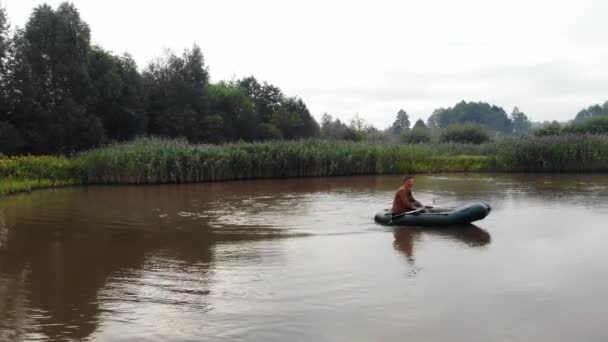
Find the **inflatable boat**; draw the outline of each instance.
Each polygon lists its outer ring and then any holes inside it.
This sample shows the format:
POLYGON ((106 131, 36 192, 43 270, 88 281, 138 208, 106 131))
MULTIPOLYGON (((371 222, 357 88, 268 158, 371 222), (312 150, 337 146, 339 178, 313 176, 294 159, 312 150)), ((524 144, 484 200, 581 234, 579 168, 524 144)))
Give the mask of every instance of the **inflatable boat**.
POLYGON ((379 212, 375 215, 375 221, 382 224, 394 226, 419 226, 423 227, 440 226, 446 226, 466 224, 483 219, 491 212, 491 206, 484 202, 478 202, 451 209, 432 208, 428 209, 420 209, 396 215, 392 214, 389 209, 379 212))

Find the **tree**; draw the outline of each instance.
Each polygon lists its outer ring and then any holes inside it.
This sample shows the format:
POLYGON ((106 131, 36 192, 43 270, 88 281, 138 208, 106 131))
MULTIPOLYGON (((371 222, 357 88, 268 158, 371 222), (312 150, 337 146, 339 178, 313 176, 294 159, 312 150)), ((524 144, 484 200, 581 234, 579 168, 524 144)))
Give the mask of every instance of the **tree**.
POLYGON ((576 121, 572 122, 564 127, 563 130, 564 133, 575 134, 608 134, 608 116, 599 115, 583 121, 576 121))
POLYGON ((281 132, 277 127, 272 124, 267 123, 263 123, 257 126, 257 135, 260 140, 276 140, 283 139, 282 133, 281 132))
POLYGON ((424 122, 422 119, 418 119, 413 127, 413 129, 429 130, 429 128, 424 122))
POLYGON ((55 12, 49 5, 42 5, 36 8, 26 25, 25 38, 27 42, 26 51, 27 62, 31 64, 34 77, 33 81, 41 88, 41 96, 49 110, 60 104, 63 99, 70 98, 80 105, 84 105, 92 93, 92 86, 88 71, 88 61, 90 46, 90 30, 88 25, 81 19, 78 11, 73 4, 63 2, 55 12))
POLYGON ((332 123, 333 122, 333 118, 330 114, 326 113, 325 112, 322 116, 321 123, 321 130, 323 133, 323 130, 327 129, 332 123))
POLYGON ((0 120, 8 120, 8 112, 9 108, 8 103, 8 92, 9 90, 6 79, 7 75, 7 68, 6 70, 7 59, 9 52, 9 39, 8 32, 9 26, 7 22, 6 15, 4 8, 0 7, 0 120))
POLYGON ((429 126, 433 128, 446 128, 451 125, 455 124, 474 123, 502 133, 512 133, 511 122, 503 108, 481 102, 469 102, 461 101, 452 108, 440 108, 434 111, 428 121, 429 126))
MULTIPOLYGON (((266 82, 261 83, 251 76, 239 81, 210 85, 208 72, 201 49, 196 45, 178 55, 168 51, 165 55, 149 64, 141 74, 130 55, 116 55, 96 46, 91 46, 89 26, 83 21, 74 5, 64 2, 55 9, 47 5, 36 6, 24 28, 9 36, 5 12, 0 6, 0 134, 0 152, 5 153, 66 153, 94 147, 109 140, 124 141, 141 134, 150 134, 171 137, 185 137, 191 141, 216 143, 235 140, 278 139, 294 139, 319 136, 320 127, 301 98, 285 96, 280 88, 266 82)), ((337 120, 331 124, 344 137, 359 133, 337 120)), ((364 126, 371 132, 372 126, 364 126)))
POLYGON ((144 97, 143 80, 137 69, 136 62, 128 55, 117 57, 98 47, 94 47, 90 52, 89 71, 96 93, 95 101, 90 106, 90 112, 96 113, 102 121, 106 135, 110 138, 118 141, 131 139, 137 134, 145 131, 147 117, 144 112, 144 97))
POLYGON ((261 126, 260 131, 264 134, 259 138, 264 138, 270 134, 276 138, 274 131, 275 128, 281 132, 281 136, 286 139, 297 139, 297 138, 318 136, 320 132, 320 126, 312 116, 303 100, 297 97, 286 97, 279 88, 267 82, 259 83, 255 77, 249 76, 236 82, 236 85, 244 91, 253 103, 256 119, 260 124, 272 124, 272 130, 267 125, 261 126))
POLYGON ((88 25, 82 20, 76 8, 68 3, 61 3, 56 11, 46 4, 36 7, 24 29, 17 32, 12 40, 12 50, 7 82, 11 91, 9 105, 10 122, 21 132, 27 151, 37 153, 64 152, 93 147, 105 140, 103 130, 98 130, 96 116, 86 111, 93 101, 95 93, 88 71, 90 44, 90 33, 88 25), (72 132, 87 126, 86 134, 75 134, 73 138, 65 139, 56 135, 62 132, 72 132))
POLYGON ((283 137, 287 139, 292 139, 317 136, 319 135, 319 126, 310 113, 304 102, 299 98, 294 97, 285 99, 281 102, 281 106, 278 110, 274 112, 271 119, 271 123, 281 130, 283 137))
POLYGON ((431 135, 429 129, 419 128, 413 128, 412 130, 408 131, 402 133, 401 137, 401 141, 405 143, 412 144, 423 143, 427 143, 431 141, 431 135))
POLYGON ((252 100, 254 104, 255 110, 260 121, 267 123, 271 121, 273 113, 279 109, 284 98, 282 91, 277 87, 266 82, 261 84, 252 76, 239 80, 237 83, 248 95, 252 100))
POLYGON ((144 74, 144 85, 147 98, 147 112, 149 116, 148 133, 162 136, 175 137, 183 136, 192 141, 208 141, 208 134, 211 130, 216 128, 216 122, 205 120, 204 116, 209 112, 208 85, 208 72, 205 66, 202 53, 199 46, 195 45, 191 50, 185 50, 180 57, 169 51, 161 58, 149 64, 144 74))
POLYGON ((250 141, 257 138, 256 128, 258 123, 253 103, 243 89, 237 85, 232 83, 221 82, 209 87, 210 101, 210 113, 215 116, 222 118, 222 127, 221 132, 223 141, 243 140, 250 141))
POLYGON ((363 130, 365 126, 365 122, 363 118, 358 114, 355 114, 351 119, 349 125, 349 127, 355 131, 361 131, 363 130))
POLYGON ((326 113, 322 116, 321 136, 322 138, 336 140, 348 140, 357 141, 361 139, 360 134, 356 130, 337 119, 334 120, 332 116, 326 113))
POLYGON ((525 134, 529 132, 531 128, 531 123, 526 115, 518 109, 519 108, 515 106, 511 114, 511 119, 513 131, 514 134, 521 135, 525 134))
POLYGON ((559 135, 563 133, 563 129, 562 125, 558 122, 557 121, 553 121, 553 122, 547 124, 543 127, 536 130, 533 133, 538 136, 544 136, 559 135))
MULTIPOLYGON (((7 21, 6 14, 4 8, 0 7, 0 75, 6 75, 5 66, 7 56, 8 52, 9 42, 9 34, 8 36, 9 26, 7 21)), ((4 77, 0 77, 0 82, 2 82, 4 77)))
POLYGON ((480 144, 486 142, 490 140, 490 136, 485 128, 479 125, 471 123, 466 124, 458 125, 459 124, 453 125, 445 129, 441 132, 440 141, 443 142, 466 143, 480 144))
POLYGON ((602 105, 597 104, 589 107, 580 111, 575 117, 575 121, 583 121, 592 118, 600 116, 608 116, 608 101, 607 101, 602 105))
POLYGON ((87 149, 95 146, 101 143, 101 140, 104 134, 102 121, 97 117, 87 114, 84 106, 78 105, 73 99, 67 99, 60 104, 56 109, 54 113, 54 118, 49 127, 50 135, 54 138, 48 141, 48 147, 50 151, 66 153, 87 149))
POLYGON ((584 120, 571 122, 563 125, 556 121, 555 121, 535 131, 534 134, 538 136, 547 136, 567 134, 608 134, 608 117, 606 116, 599 115, 584 120))
POLYGON ((400 109, 397 114, 394 122, 392 126, 392 130, 395 135, 398 135, 405 131, 409 130, 410 126, 410 122, 408 114, 402 109, 400 109))

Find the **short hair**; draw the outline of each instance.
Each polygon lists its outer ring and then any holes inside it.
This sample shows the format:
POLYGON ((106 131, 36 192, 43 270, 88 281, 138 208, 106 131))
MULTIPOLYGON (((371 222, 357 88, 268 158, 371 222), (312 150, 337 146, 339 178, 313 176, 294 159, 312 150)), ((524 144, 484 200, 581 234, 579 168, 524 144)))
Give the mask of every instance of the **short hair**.
POLYGON ((414 178, 413 176, 407 175, 408 176, 404 176, 403 180, 404 182, 406 181, 414 178))

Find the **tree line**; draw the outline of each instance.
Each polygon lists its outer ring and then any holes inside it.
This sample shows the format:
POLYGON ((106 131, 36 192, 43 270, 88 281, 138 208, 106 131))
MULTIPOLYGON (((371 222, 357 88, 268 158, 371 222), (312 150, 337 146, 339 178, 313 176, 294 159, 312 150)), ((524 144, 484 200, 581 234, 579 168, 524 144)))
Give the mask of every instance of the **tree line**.
POLYGON ((108 141, 124 141, 139 135, 153 135, 171 137, 184 137, 193 142, 215 143, 238 140, 292 139, 319 135, 319 127, 301 98, 286 96, 279 87, 249 77, 229 82, 210 83, 208 70, 200 48, 196 45, 180 54, 169 52, 147 65, 141 73, 131 55, 116 55, 90 43, 90 27, 81 18, 75 6, 66 2, 54 9, 45 4, 35 8, 24 28, 11 31, 4 10, 0 8, 0 153, 67 153, 95 147, 108 141))
MULTIPOLYGON (((259 81, 253 76, 227 82, 210 83, 208 69, 201 49, 196 45, 180 54, 169 51, 140 70, 130 54, 117 55, 91 43, 90 26, 82 19, 75 5, 65 2, 54 9, 46 4, 35 7, 24 28, 11 30, 4 11, 0 5, 0 154, 32 153, 36 154, 67 153, 89 149, 108 142, 130 140, 137 136, 183 137, 194 143, 218 143, 234 141, 254 141, 316 137, 341 140, 400 141, 406 143, 420 143, 439 141, 482 142, 501 135, 524 135, 533 131, 534 124, 516 106, 509 115, 502 107, 482 102, 460 102, 452 107, 436 109, 426 121, 419 119, 412 125, 408 113, 402 109, 398 111, 392 126, 381 131, 357 115, 347 123, 325 113, 318 125, 301 98, 286 96, 278 86, 259 81)), ((602 105, 595 105, 578 112, 572 127, 555 122, 544 124, 537 134, 544 135, 578 132, 594 132, 607 125, 598 121, 608 117, 608 101, 602 105)))

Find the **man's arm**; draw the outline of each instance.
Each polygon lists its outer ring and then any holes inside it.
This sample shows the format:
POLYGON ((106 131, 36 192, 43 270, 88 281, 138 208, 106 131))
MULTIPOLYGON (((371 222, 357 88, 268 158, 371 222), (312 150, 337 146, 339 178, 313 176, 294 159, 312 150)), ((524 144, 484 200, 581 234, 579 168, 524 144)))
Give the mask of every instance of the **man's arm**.
POLYGON ((407 192, 409 198, 408 202, 409 204, 412 208, 423 207, 423 205, 412 196, 411 190, 408 189, 407 192))

